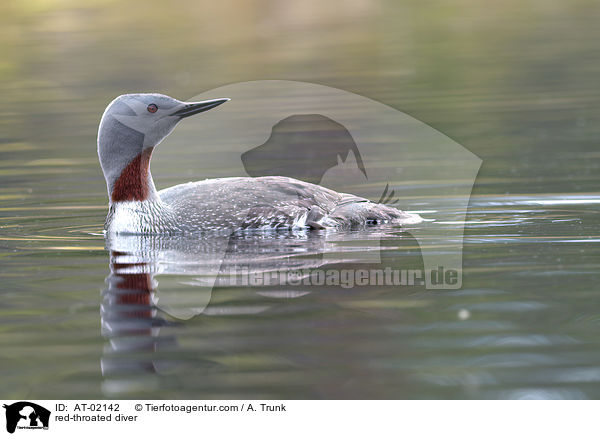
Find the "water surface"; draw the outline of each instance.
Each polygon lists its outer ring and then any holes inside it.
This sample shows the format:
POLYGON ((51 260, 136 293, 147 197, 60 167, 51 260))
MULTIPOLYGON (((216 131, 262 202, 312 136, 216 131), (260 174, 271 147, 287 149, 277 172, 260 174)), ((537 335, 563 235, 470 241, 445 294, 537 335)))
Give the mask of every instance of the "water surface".
MULTIPOLYGON (((289 9, 267 3, 229 8, 218 3, 209 12, 191 3, 175 10, 159 2, 125 5, 96 0, 88 6, 66 3, 9 2, 2 6, 0 85, 0 326, 0 398, 600 398, 600 372, 598 274, 600 213, 599 172, 598 4, 587 1, 490 5, 466 0, 456 5, 384 2, 344 2, 343 8, 311 3, 289 9), (440 196, 408 189, 399 195, 400 207, 422 211, 432 229, 465 227, 463 285, 460 290, 429 290, 421 286, 278 286, 230 285, 223 269, 216 287, 207 294, 205 279, 216 274, 210 260, 215 240, 134 241, 119 252, 101 233, 107 206, 105 188, 95 152, 95 133, 102 110, 113 97, 124 92, 160 91, 182 99, 231 82, 273 78, 316 82, 362 94, 406 112, 448 135, 483 159, 465 222, 440 196)), ((382 247, 381 266, 422 268, 421 250, 408 229, 387 228, 341 232, 332 237, 319 234, 250 235, 230 240, 224 264, 264 270, 317 268, 340 269, 359 264, 372 248, 382 247)), ((202 177, 218 148, 204 138, 186 150, 160 148, 152 169, 159 188, 202 177)), ((381 165, 407 165, 381 157, 381 165)), ((449 185, 462 183, 458 174, 445 182, 449 185)), ((453 241, 439 241, 441 251, 453 241)))

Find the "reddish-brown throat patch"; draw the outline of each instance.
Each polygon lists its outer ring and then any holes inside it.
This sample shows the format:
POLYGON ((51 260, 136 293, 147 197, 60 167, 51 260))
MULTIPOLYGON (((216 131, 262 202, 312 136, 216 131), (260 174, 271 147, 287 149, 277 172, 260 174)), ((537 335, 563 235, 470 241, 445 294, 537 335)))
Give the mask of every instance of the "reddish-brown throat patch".
POLYGON ((139 154, 125 167, 116 181, 111 194, 111 199, 113 202, 128 201, 143 201, 147 199, 149 195, 149 165, 153 147, 144 150, 139 154))

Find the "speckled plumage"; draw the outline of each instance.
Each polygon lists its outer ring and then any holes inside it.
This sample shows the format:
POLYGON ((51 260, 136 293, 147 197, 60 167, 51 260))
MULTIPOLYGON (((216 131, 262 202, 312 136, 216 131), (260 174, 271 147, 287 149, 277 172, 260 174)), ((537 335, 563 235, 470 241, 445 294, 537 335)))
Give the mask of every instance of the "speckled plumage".
POLYGON ((381 222, 395 222, 399 224, 419 223, 420 217, 349 194, 338 193, 326 188, 286 177, 270 176, 256 178, 242 177, 213 179, 179 185, 157 192, 157 198, 140 202, 116 202, 111 205, 106 225, 107 230, 119 233, 191 233, 209 231, 235 231, 249 229, 345 228, 381 222))

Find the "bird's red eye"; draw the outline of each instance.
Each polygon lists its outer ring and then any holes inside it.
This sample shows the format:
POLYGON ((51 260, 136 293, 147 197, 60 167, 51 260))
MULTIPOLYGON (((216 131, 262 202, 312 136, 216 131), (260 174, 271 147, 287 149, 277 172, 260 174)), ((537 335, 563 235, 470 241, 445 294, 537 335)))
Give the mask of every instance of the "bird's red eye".
POLYGON ((157 112, 158 108, 158 106, 156 104, 152 103, 153 104, 149 104, 147 107, 148 112, 153 113, 157 112))

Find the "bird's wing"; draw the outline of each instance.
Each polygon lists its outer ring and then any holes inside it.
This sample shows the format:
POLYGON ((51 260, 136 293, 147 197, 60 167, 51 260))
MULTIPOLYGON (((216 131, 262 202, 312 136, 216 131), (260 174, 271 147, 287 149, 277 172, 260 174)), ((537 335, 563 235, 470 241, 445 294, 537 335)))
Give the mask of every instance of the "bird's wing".
POLYGON ((349 194, 342 194, 326 188, 291 178, 275 176, 253 178, 243 177, 212 179, 175 186, 159 192, 161 199, 178 213, 182 214, 181 219, 199 225, 204 229, 241 228, 284 228, 301 227, 324 228, 345 225, 364 224, 364 222, 394 219, 401 212, 395 209, 371 202, 366 199, 349 194))

